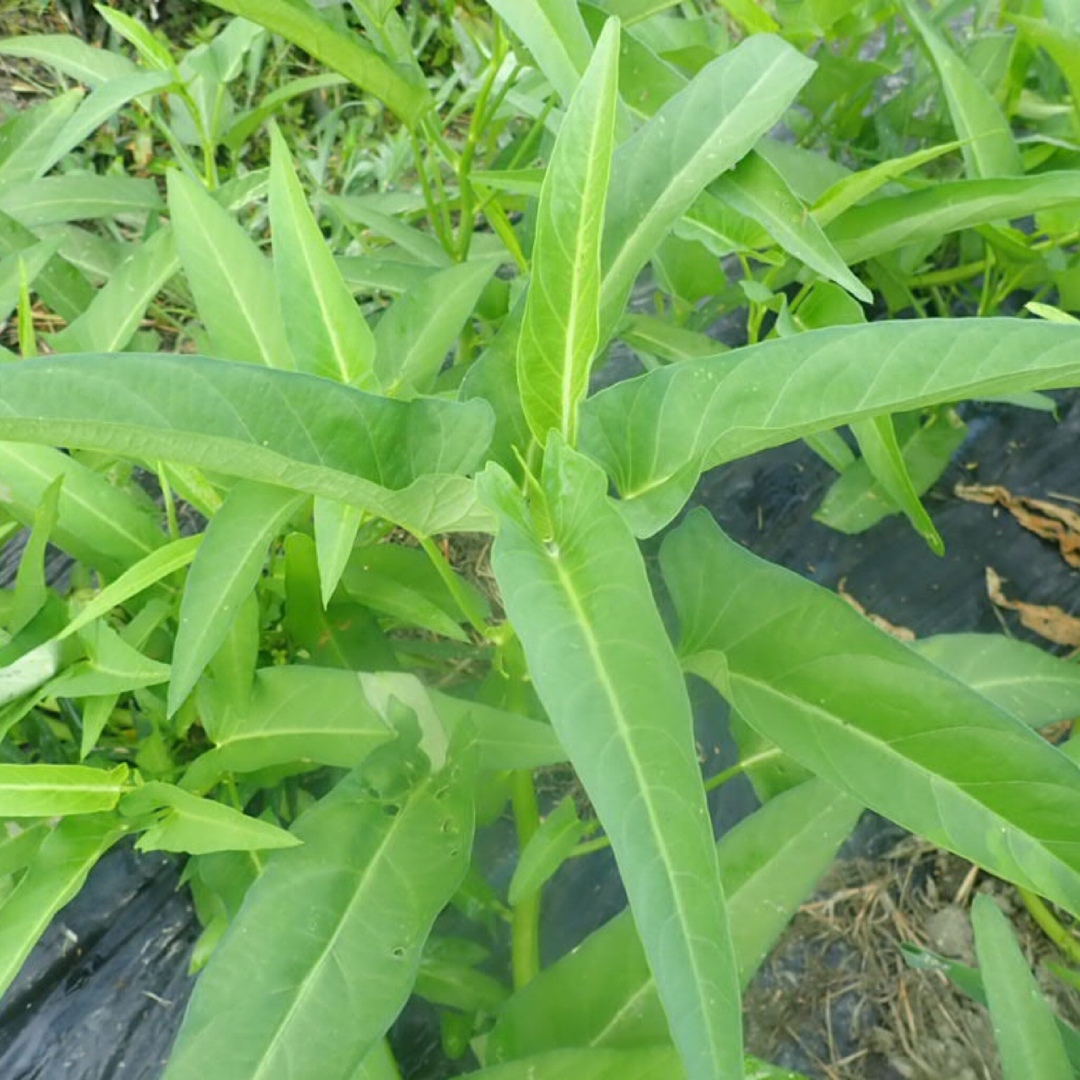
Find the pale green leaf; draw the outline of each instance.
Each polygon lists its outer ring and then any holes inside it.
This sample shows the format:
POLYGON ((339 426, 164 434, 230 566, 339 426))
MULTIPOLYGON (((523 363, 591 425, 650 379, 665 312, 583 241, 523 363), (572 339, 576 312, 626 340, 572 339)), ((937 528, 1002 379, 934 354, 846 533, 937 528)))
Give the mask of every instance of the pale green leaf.
POLYGON ((76 175, 72 174, 7 185, 0 193, 0 210, 28 228, 65 222, 128 216, 141 218, 164 209, 154 181, 120 176, 76 175))
POLYGON ((376 354, 375 371, 388 396, 409 396, 430 391, 448 354, 475 308, 480 295, 496 268, 497 261, 477 259, 437 271, 397 299, 379 321, 375 329, 376 354))
POLYGON ((83 96, 80 90, 71 90, 16 111, 0 127, 0 184, 8 187, 38 180, 55 162, 49 152, 52 145, 62 131, 83 96))
POLYGON ((45 817, 94 813, 114 809, 128 782, 128 766, 121 764, 109 770, 77 765, 19 764, 0 764, 0 817, 45 817))
POLYGON ((378 98, 409 126, 414 126, 430 108, 431 100, 426 88, 406 79, 395 66, 365 44, 359 35, 342 32, 316 9, 292 0, 212 0, 216 6, 252 21, 296 44, 316 60, 340 73, 362 90, 378 98))
POLYGON ((578 404, 586 396, 592 360, 599 344, 599 310, 601 275, 601 241, 615 131, 619 22, 612 20, 604 28, 589 66, 571 99, 548 164, 540 194, 531 275, 517 355, 518 380, 526 418, 537 440, 543 444, 550 429, 559 430, 569 443, 575 442, 578 404))
POLYGON ((171 784, 153 781, 135 788, 121 800, 119 811, 128 818, 141 818, 151 814, 151 822, 142 833, 136 845, 137 850, 180 852, 198 855, 221 851, 272 849, 294 847, 301 843, 297 837, 269 822, 249 816, 219 802, 201 798, 171 784))
POLYGON ((55 914, 78 893, 96 862, 123 834, 123 828, 113 813, 70 818, 60 822, 43 843, 35 859, 14 890, 0 906, 0 995, 8 988, 55 914))
POLYGON ((584 835, 584 825, 578 818, 572 796, 567 796, 541 823, 537 830, 522 850, 509 885, 508 900, 511 906, 516 906, 536 893, 559 868, 584 835))
POLYGON ((986 179, 1001 176, 1016 176, 1023 173, 1021 157, 1004 114, 994 98, 954 51, 920 7, 921 0, 901 0, 901 8, 906 18, 922 40, 938 73, 969 178, 986 179))
POLYGON ((174 228, 177 250, 202 320, 207 329, 214 354, 222 358, 249 362, 289 370, 295 367, 279 305, 266 302, 275 292, 274 273, 270 264, 241 227, 199 183, 172 169, 167 175, 170 212, 174 228))
POLYGON ((704 512, 692 514, 664 543, 660 561, 681 621, 684 665, 714 683, 750 725, 797 761, 892 820, 1002 877, 1038 892, 1071 911, 1080 911, 1080 845, 1073 826, 1080 809, 1080 769, 1031 729, 873 626, 839 597, 786 570, 760 560, 729 540, 704 512))
POLYGON ((136 74, 138 70, 132 62, 117 52, 93 46, 72 34, 12 36, 0 41, 0 55, 36 60, 91 87, 97 87, 111 80, 136 74))
POLYGON ((729 173, 719 178, 710 188, 711 193, 726 201, 733 209, 759 223, 784 250, 824 277, 839 284, 859 300, 869 304, 873 295, 848 268, 805 205, 801 203, 788 186, 783 176, 760 154, 752 151, 729 173))
POLYGON ((1011 924, 990 896, 979 893, 971 906, 977 956, 993 1024, 995 1040, 999 1049, 1005 1080, 1058 1080, 1074 1075, 1053 1014, 1019 947, 1011 924))
POLYGON ((254 589, 263 570, 269 544, 305 499, 290 489, 241 480, 230 493, 220 511, 212 518, 189 571, 181 604, 168 693, 168 711, 171 716, 183 702, 223 641, 242 602, 254 589))
MULTIPOLYGON (((325 380, 189 355, 125 354, 42 358, 31 364, 0 364, 0 438, 137 454, 153 461, 175 461, 216 472, 293 488, 367 508, 421 535, 454 529, 483 527, 489 521, 476 505, 472 481, 461 475, 476 467, 490 438, 493 419, 486 403, 422 399, 407 403, 377 397, 325 380)), ((157 546, 149 543, 136 557, 157 546)))
POLYGON ((863 462, 891 503, 901 509, 914 527, 937 555, 944 554, 944 542, 921 502, 900 447, 891 416, 880 415, 852 422, 851 430, 858 442, 863 462))
POLYGON ((553 435, 547 445, 542 482, 548 520, 541 533, 531 522, 520 492, 506 473, 492 467, 482 476, 484 497, 499 513, 499 529, 491 559, 509 618, 521 640, 536 689, 610 839, 680 1053, 692 1079, 741 1073, 741 1027, 736 970, 708 815, 695 754, 689 701, 680 670, 651 595, 642 558, 630 533, 607 498, 604 474, 553 435))
POLYGON ((320 582, 321 598, 324 607, 328 605, 338 585, 355 544, 357 535, 363 516, 363 511, 359 508, 317 496, 314 501, 313 522, 320 582))
POLYGON ((359 764, 373 749, 392 738, 392 731, 371 706, 355 673, 338 669, 293 665, 257 670, 246 704, 229 709, 215 721, 210 733, 215 748, 201 755, 189 768, 183 779, 183 788, 197 792, 207 791, 226 772, 248 772, 296 762, 351 768, 359 764))
POLYGON ((587 400, 582 407, 581 446, 608 469, 640 533, 650 534, 671 519, 683 505, 701 472, 716 465, 862 418, 999 393, 1080 385, 1080 331, 1077 327, 1008 319, 935 319, 922 322, 896 321, 822 329, 674 365, 617 385, 587 400))
POLYGON ((148 240, 138 246, 117 269, 84 312, 65 329, 48 340, 54 352, 116 352, 125 348, 142 321, 149 305, 180 266, 176 253, 171 228, 159 228, 148 240))
MULTIPOLYGON (((513 996, 501 1012, 488 1041, 488 1061, 493 1063, 569 1046, 623 1048, 644 1047, 668 1040, 668 1028, 630 911, 623 911, 513 996)), ((719 839, 717 853, 730 916, 741 985, 746 986, 796 910, 828 866, 860 813, 859 804, 823 781, 813 779, 774 798, 719 839)))
POLYGON ((760 137, 776 123, 813 72, 814 65, 779 38, 759 33, 705 66, 685 88, 665 103, 636 134, 616 149, 611 173, 619 179, 608 195, 604 238, 601 313, 602 340, 613 332, 637 276, 665 235, 708 184, 743 157, 760 137))
POLYGON ((884 198, 850 208, 834 220, 826 229, 826 234, 844 259, 851 265, 906 245, 932 241, 937 243, 948 233, 1001 220, 1020 218, 1062 205, 1080 205, 1080 194, 1075 173, 1062 171, 1027 176, 988 180, 964 180, 938 183, 921 190, 884 198))
POLYGON ((459 763, 419 784, 394 807, 384 806, 354 773, 298 820, 292 832, 304 845, 274 854, 248 891, 242 907, 200 977, 163 1080, 204 1080, 208 1060, 222 1075, 253 1080, 351 1080, 361 1061, 385 1032, 409 996, 419 965, 421 950, 435 918, 461 882, 469 862, 473 825, 469 780, 459 763))
POLYGON ((592 43, 574 0, 491 0, 491 7, 525 45, 536 61, 538 67, 564 103, 568 102, 589 63, 592 43))
POLYGON ((269 206, 274 249, 274 271, 285 330, 299 370, 365 389, 375 389, 373 366, 375 350, 374 337, 338 269, 291 164, 287 146, 275 126, 272 133, 272 156, 269 206))
POLYGON ((918 640, 911 645, 918 653, 1026 724, 1041 727, 1080 716, 1080 665, 1052 655, 1034 645, 995 634, 960 633, 938 635, 918 640))

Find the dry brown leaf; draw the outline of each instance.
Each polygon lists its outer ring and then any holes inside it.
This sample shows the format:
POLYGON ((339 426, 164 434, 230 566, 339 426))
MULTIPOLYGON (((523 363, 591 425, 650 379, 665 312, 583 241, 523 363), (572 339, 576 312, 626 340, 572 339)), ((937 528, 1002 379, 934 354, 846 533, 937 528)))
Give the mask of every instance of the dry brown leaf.
POLYGON ((992 567, 986 567, 987 592, 990 599, 997 606, 1017 612, 1023 625, 1040 636, 1056 644, 1080 649, 1080 618, 1067 614, 1062 608, 1052 605, 1038 605, 1007 599, 1002 590, 1002 579, 992 567))
POLYGON ((958 497, 967 501, 1002 506, 1025 528, 1039 536, 1056 544, 1063 559, 1070 566, 1080 569, 1080 513, 1042 499, 1014 495, 1001 485, 958 485, 953 489, 958 497))
POLYGON ((912 630, 892 623, 880 616, 869 612, 859 601, 846 590, 846 578, 839 580, 837 588, 838 593, 847 603, 881 630, 899 640, 907 642, 916 641, 916 635, 912 630))

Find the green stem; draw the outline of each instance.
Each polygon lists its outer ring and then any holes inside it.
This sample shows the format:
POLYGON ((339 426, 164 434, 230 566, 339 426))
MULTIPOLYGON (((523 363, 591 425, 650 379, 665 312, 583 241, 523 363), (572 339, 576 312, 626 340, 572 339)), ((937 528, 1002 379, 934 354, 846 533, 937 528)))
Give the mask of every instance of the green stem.
POLYGON ((1020 897, 1031 916, 1048 937, 1066 956, 1072 963, 1080 963, 1080 942, 1054 915, 1042 899, 1028 890, 1018 887, 1020 897))
POLYGON ((420 537, 419 542, 471 626, 480 635, 486 638, 490 636, 490 629, 485 621, 484 613, 473 595, 468 592, 431 537, 420 537))
MULTIPOLYGON (((539 973, 539 925, 541 890, 536 890, 533 894, 513 907, 511 948, 513 984, 515 991, 528 983, 539 973)), ((539 828, 539 810, 531 773, 527 770, 517 770, 512 777, 511 798, 520 852, 539 828)))

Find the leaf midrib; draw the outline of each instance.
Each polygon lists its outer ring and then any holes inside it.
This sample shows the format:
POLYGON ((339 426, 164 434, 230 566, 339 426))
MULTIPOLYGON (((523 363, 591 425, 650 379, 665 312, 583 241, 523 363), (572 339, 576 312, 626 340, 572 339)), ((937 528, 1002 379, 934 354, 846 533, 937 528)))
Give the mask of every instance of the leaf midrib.
POLYGON ((547 559, 554 570, 565 597, 577 621, 600 686, 609 705, 625 755, 631 764, 638 791, 647 810, 647 817, 655 848, 664 867, 665 877, 681 929, 681 935, 694 977, 693 983, 703 1029, 708 1033, 710 1059, 714 1062, 720 1058, 713 1040, 713 1026, 708 1020, 711 1010, 700 989, 703 982, 695 951, 689 944, 695 937, 690 930, 668 850, 652 799, 652 793, 640 761, 633 748, 630 726, 610 674, 603 660, 600 644, 567 570, 556 555, 547 559))

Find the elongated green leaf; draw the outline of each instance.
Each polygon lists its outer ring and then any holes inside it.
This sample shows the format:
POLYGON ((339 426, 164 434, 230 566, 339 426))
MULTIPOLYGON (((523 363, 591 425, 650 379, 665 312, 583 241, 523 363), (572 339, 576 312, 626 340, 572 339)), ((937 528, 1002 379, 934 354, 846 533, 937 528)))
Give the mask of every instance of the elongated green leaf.
POLYGON ((91 87, 96 87, 110 80, 131 75, 137 72, 137 68, 130 60, 116 52, 92 46, 73 34, 31 35, 11 37, 0 41, 0 55, 26 58, 39 61, 91 87))
POLYGON ((564 103, 568 103, 589 63, 592 44, 574 0, 491 0, 491 6, 527 47, 542 72, 564 103))
POLYGON ((5 705, 38 689, 47 683, 57 671, 60 660, 60 651, 55 642, 49 641, 27 651, 13 661, 0 667, 0 705, 5 705))
POLYGON ((464 722, 475 734, 480 769, 496 771, 539 768, 565 762, 567 755, 550 725, 526 717, 428 688, 427 694, 439 718, 452 734, 464 722))
POLYGON ((355 673, 337 669, 292 665, 258 670, 244 710, 230 709, 209 733, 216 747, 196 760, 184 775, 183 786, 190 791, 205 792, 226 772, 247 772, 297 761, 348 768, 357 766, 370 752, 394 735, 368 700, 355 673))
POLYGON ((612 174, 620 179, 608 196, 603 249, 601 340, 613 332, 637 275, 668 231, 711 181, 742 158, 760 137, 777 122, 813 71, 814 65, 779 38, 758 33, 704 67, 687 87, 666 102, 631 139, 619 146, 613 158, 612 174))
POLYGON ((859 445, 863 461, 890 501, 901 509, 915 528, 937 555, 944 554, 944 543, 920 500, 902 453, 890 415, 883 415, 856 421, 851 424, 851 429, 859 445))
POLYGON ((491 435, 492 416, 486 404, 425 399, 407 403, 380 398, 324 380, 237 363, 227 363, 194 356, 122 354, 37 359, 33 364, 0 364, 0 439, 27 441, 145 455, 148 459, 177 461, 230 475, 287 486, 368 508, 422 535, 485 523, 486 517, 476 511, 472 482, 459 475, 476 467, 491 435))
POLYGON ((45 554, 49 538, 57 524, 63 476, 57 476, 44 490, 40 503, 35 509, 29 537, 20 558, 10 605, 5 615, 5 629, 12 637, 29 624, 45 604, 48 596, 45 568, 45 554))
MULTIPOLYGON (((899 509, 862 460, 846 460, 841 457, 837 462, 829 462, 842 471, 840 477, 833 483, 815 514, 815 519, 845 533, 854 534, 862 532, 899 509)), ((903 441, 901 449, 903 460, 915 492, 920 495, 925 493, 940 477, 967 435, 967 429, 951 409, 932 414, 928 422, 915 424, 903 441)), ((812 438, 819 439, 826 435, 836 437, 838 450, 850 454, 849 448, 836 432, 822 433, 812 438)))
POLYGON ((815 201, 812 212, 815 220, 824 227, 846 210, 877 192, 880 188, 904 175, 957 149, 960 142, 950 142, 920 150, 900 158, 890 159, 870 168, 851 174, 836 181, 815 201))
POLYGON ((341 85, 349 80, 339 75, 318 74, 291 80, 273 90, 260 99, 258 106, 243 113, 234 121, 221 138, 222 144, 232 151, 237 153, 265 121, 275 114, 282 105, 291 99, 341 85))
POLYGON ((1063 74, 1070 91, 1074 111, 1080 109, 1080 23, 1074 11, 1071 16, 1071 26, 1066 20, 1063 10, 1067 3, 1071 8, 1070 0, 1052 0, 1058 3, 1059 11, 1052 14, 1049 0, 1043 5, 1050 22, 1021 15, 1003 12, 1003 19, 1014 24, 1029 41, 1045 50, 1063 74))
POLYGON ((168 172, 169 210, 173 221, 179 257, 192 290, 200 316, 209 333, 213 352, 222 358, 250 362, 290 370, 295 367, 279 306, 266 301, 274 292, 274 270, 240 226, 200 184, 176 170, 168 172))
POLYGON ((12 254, 0 261, 0 316, 5 321, 10 318, 18 303, 20 291, 24 278, 28 286, 34 286, 36 280, 55 257, 60 244, 59 238, 50 238, 23 250, 12 254))
MULTIPOLYGON (((987 997, 982 978, 978 970, 951 959, 940 956, 928 950, 909 943, 899 946, 908 965, 917 970, 938 971, 946 975, 952 984, 969 998, 983 1006, 987 1006, 987 997)), ((1080 1072, 1080 1032, 1058 1018, 1056 1025, 1058 1034, 1065 1047, 1074 1072, 1080 1072)))
POLYGON ((129 215, 143 216, 163 209, 154 181, 126 177, 86 175, 72 175, 41 179, 7 186, 0 193, 0 210, 29 228, 55 223, 129 215))
POLYGON ((20 184, 40 178, 54 162, 49 156, 50 147, 64 127, 83 95, 80 90, 71 90, 17 112, 0 127, 0 184, 7 186, 20 184))
POLYGON ((553 435, 547 445, 542 483, 549 522, 542 534, 532 525, 518 489, 505 473, 492 467, 482 477, 484 497, 499 513, 499 530, 491 558, 507 612, 523 644, 537 691, 608 833, 671 1027, 690 1079, 741 1074, 742 1053, 736 970, 708 815, 695 756, 687 691, 651 595, 641 556, 630 533, 607 498, 604 474, 553 435))
POLYGON ((72 665, 49 683, 46 689, 52 696, 75 697, 117 694, 162 683, 169 678, 169 666, 150 659, 131 646, 106 624, 98 622, 79 633, 88 654, 88 659, 72 665))
POLYGON ((315 9, 294 0, 213 0, 215 6, 245 18, 293 42, 317 60, 343 75, 361 89, 374 95, 408 125, 414 126, 430 108, 430 97, 425 88, 409 81, 401 75, 397 68, 364 44, 358 36, 342 32, 315 9))
POLYGON ((1080 666, 1049 654, 1034 645, 994 634, 945 634, 918 640, 912 646, 918 653, 1026 724, 1039 727, 1080 716, 1080 666))
POLYGON ((24 764, 12 765, 0 765, 0 817, 47 817, 74 814, 89 814, 114 809, 127 782, 128 766, 120 765, 109 771, 85 766, 65 765, 24 764))
POLYGON ((711 187, 711 193, 721 198, 737 211, 758 222, 783 249, 826 278, 839 284, 859 300, 869 303, 873 297, 870 291, 853 275, 806 208, 793 193, 780 173, 760 154, 751 152, 728 174, 718 179, 711 187))
MULTIPOLYGON (((148 554, 165 540, 148 508, 72 457, 50 447, 0 442, 0 508, 25 525, 29 525, 45 490, 59 475, 63 476, 59 505, 59 518, 51 537, 52 543, 90 566, 116 570, 148 554)), ((63 442, 65 437, 59 431, 54 441, 63 442)))
POLYGON ((972 920, 979 963, 1006 1080, 1058 1080, 1072 1075, 1071 1065, 1052 1013, 1022 954, 1009 921, 989 896, 978 894, 972 904, 972 920))
POLYGON ((136 97, 166 89, 172 82, 172 75, 162 72, 138 72, 138 73, 111 79, 88 96, 55 137, 42 160, 39 174, 51 168, 107 121, 122 107, 136 97))
POLYGON ((1080 384, 1079 335, 1077 327, 1008 319, 964 320, 935 319, 920 323, 897 321, 823 329, 665 368, 620 384, 585 401, 582 411, 581 446, 608 469, 638 530, 646 535, 670 520, 686 500, 701 470, 861 418, 986 395, 1080 384))
POLYGON ((920 8, 920 0, 901 0, 901 7, 907 20, 921 38, 939 75, 954 127, 961 146, 968 176, 972 179, 1020 175, 1023 171, 1019 150, 1013 138, 1007 121, 999 106, 990 93, 953 50, 920 8))
POLYGON ((221 803, 201 798, 173 785, 161 782, 148 782, 126 795, 120 803, 120 812, 127 817, 142 817, 156 811, 163 811, 141 835, 136 845, 139 850, 181 852, 199 855, 220 851, 270 849, 294 847, 301 843, 297 837, 270 823, 244 814, 221 803))
POLYGON ((355 544, 363 513, 359 508, 317 496, 314 501, 313 520, 320 584, 321 598, 324 608, 330 603, 355 544))
POLYGON ((590 64, 572 98, 555 143, 541 189, 530 283, 517 355, 518 380, 527 421, 538 441, 543 443, 550 429, 559 430, 570 445, 575 442, 578 405, 587 392, 590 367, 599 342, 599 314, 602 230, 614 140, 617 95, 618 21, 606 24, 590 64))
POLYGON ((536 893, 558 869, 584 835, 584 825, 578 818, 572 796, 567 796, 544 820, 522 851, 509 885, 508 894, 509 903, 514 906, 536 893))
POLYGON ((168 575, 190 564, 203 538, 200 534, 174 541, 161 547, 135 564, 93 597, 78 613, 57 637, 62 640, 78 631, 168 575))
POLYGON ((249 890, 240 911, 202 973, 164 1077, 168 1080, 203 1080, 209 1060, 222 1075, 257 1080, 350 1080, 364 1057, 385 1032, 409 995, 432 922, 461 882, 469 862, 473 825, 469 779, 458 762, 408 792, 399 806, 390 809, 372 796, 354 773, 300 818, 292 831, 304 846, 275 854, 249 890))
POLYGON ((94 864, 124 834, 121 825, 114 814, 97 814, 71 818, 61 821, 43 843, 35 859, 14 890, 0 906, 0 995, 9 987, 35 944, 47 928, 53 917, 81 888, 94 864))
POLYGON ((245 597, 253 591, 262 572, 269 544, 305 499, 290 489, 243 481, 235 487, 209 525, 189 571, 180 609, 178 630, 173 651, 172 672, 168 694, 168 710, 171 715, 180 706, 227 635, 233 619, 245 597))
MULTIPOLYGON (((52 309, 68 321, 74 320, 91 303, 93 291, 89 283, 74 266, 55 254, 43 268, 34 275, 35 290, 52 309)), ((7 256, 23 252, 39 243, 39 237, 9 215, 0 211, 0 255, 7 256)), ((28 266, 31 258, 27 254, 28 266)))
POLYGON ((122 350, 138 328, 147 308, 163 286, 180 269, 171 229, 162 228, 137 248, 117 270, 83 314, 65 329, 49 340, 55 352, 113 352, 122 350))
POLYGON ((478 259, 437 271, 395 301, 375 327, 376 348, 375 373, 389 396, 409 396, 430 391, 443 363, 474 309, 482 291, 496 269, 496 261, 478 259))
POLYGON ((373 367, 375 348, 374 337, 338 269, 291 164, 287 146, 275 126, 272 136, 272 159, 270 185, 270 216, 274 247, 274 272, 286 333, 299 370, 365 389, 375 388, 373 367))
POLYGON ((1073 827, 1080 807, 1080 769, 1037 734, 869 623, 837 596, 785 570, 763 562, 725 537, 705 513, 694 514, 666 540, 660 560, 682 623, 682 644, 686 666, 714 683, 751 726, 799 762, 896 822, 1002 877, 1035 890, 1071 911, 1080 911, 1080 846, 1073 827))
MULTIPOLYGON (((563 1047, 641 1048, 668 1040, 668 1029, 633 921, 628 910, 609 922, 514 995, 501 1012, 489 1039, 487 1060, 492 1063, 524 1057, 563 1047)), ((792 916, 829 865, 860 813, 859 804, 824 781, 814 779, 774 798, 719 839, 717 853, 729 909, 741 984, 746 986, 792 916)))
POLYGON ((847 210, 826 228, 826 234, 846 261, 851 264, 877 256, 905 245, 939 238, 951 232, 1000 220, 1017 218, 1061 205, 1080 204, 1076 174, 1071 172, 1049 172, 1027 177, 946 182, 902 195, 880 199, 847 210))

